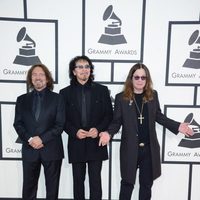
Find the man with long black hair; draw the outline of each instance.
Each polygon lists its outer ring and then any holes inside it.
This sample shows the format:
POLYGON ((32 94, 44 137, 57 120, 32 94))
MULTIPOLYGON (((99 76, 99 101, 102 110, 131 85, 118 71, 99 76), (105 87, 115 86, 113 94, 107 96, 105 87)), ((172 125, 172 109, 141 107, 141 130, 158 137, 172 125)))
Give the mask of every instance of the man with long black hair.
POLYGON ((64 97, 66 113, 66 123, 64 129, 68 135, 68 148, 69 162, 72 163, 74 198, 76 200, 85 200, 85 189, 84 184, 86 172, 86 168, 88 168, 90 195, 90 200, 102 200, 101 172, 102 166, 102 161, 108 159, 107 146, 99 146, 99 132, 107 130, 108 126, 112 119, 112 106, 108 88, 93 81, 94 77, 93 73, 94 67, 90 59, 86 56, 77 56, 70 61, 69 66, 69 76, 71 80, 70 85, 59 92, 64 97))

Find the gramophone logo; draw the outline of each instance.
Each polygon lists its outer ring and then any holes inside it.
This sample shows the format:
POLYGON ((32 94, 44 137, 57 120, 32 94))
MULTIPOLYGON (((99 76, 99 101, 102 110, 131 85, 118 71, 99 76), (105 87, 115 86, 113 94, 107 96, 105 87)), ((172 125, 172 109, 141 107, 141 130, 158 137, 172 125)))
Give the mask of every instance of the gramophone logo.
POLYGON ((16 64, 18 64, 28 66, 41 63, 41 62, 38 56, 35 55, 36 48, 36 44, 34 40, 27 34, 26 33, 26 29, 24 26, 23 29, 22 27, 18 33, 17 38, 17 42, 21 42, 22 44, 21 48, 19 50, 19 55, 17 55, 13 63, 16 64))
POLYGON ((187 137, 187 136, 181 140, 178 146, 190 148, 196 148, 200 147, 200 125, 195 121, 193 117, 193 113, 191 113, 185 118, 184 122, 189 123, 189 126, 192 128, 194 135, 190 137, 187 137))
POLYGON ((184 62, 183 67, 191 68, 200 69, 200 41, 199 30, 195 30, 192 34, 189 39, 188 44, 189 45, 193 47, 192 51, 190 51, 190 54, 188 59, 186 59, 185 64, 184 62))
POLYGON ((103 15, 103 20, 108 22, 107 26, 105 27, 104 34, 102 34, 98 42, 99 43, 107 44, 110 45, 114 45, 127 43, 127 42, 123 34, 121 34, 121 30, 122 22, 119 17, 117 17, 115 13, 113 11, 113 6, 111 5, 109 5, 106 9, 103 15))

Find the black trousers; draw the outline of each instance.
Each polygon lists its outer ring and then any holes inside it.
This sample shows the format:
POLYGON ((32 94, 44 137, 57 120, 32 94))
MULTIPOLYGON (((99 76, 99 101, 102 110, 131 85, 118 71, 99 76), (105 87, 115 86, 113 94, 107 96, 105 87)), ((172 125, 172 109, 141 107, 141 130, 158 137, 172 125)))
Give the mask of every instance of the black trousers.
MULTIPOLYGON (((150 146, 148 145, 144 147, 139 147, 138 154, 138 160, 139 176, 139 186, 140 184, 139 191, 139 200, 150 200, 151 198, 151 189, 153 184, 152 169, 152 163, 151 159, 150 146)), ((121 185, 119 199, 122 200, 130 200, 132 195, 133 187, 134 189, 134 184, 132 184, 127 182, 122 179, 121 181, 121 185)))
POLYGON ((89 162, 73 163, 72 162, 73 178, 73 184, 74 196, 74 200, 85 200, 85 188, 84 184, 86 172, 86 166, 88 166, 89 183, 90 191, 90 195, 89 199, 92 200, 101 200, 102 198, 102 194, 101 177, 102 161, 87 161, 89 162))
POLYGON ((23 186, 22 199, 25 200, 36 200, 38 185, 38 183, 41 167, 42 164, 44 168, 45 181, 46 189, 46 199, 49 200, 57 200, 58 198, 59 182, 60 178, 60 174, 62 162, 62 160, 57 160, 55 161, 39 161, 33 162, 23 161, 23 186))

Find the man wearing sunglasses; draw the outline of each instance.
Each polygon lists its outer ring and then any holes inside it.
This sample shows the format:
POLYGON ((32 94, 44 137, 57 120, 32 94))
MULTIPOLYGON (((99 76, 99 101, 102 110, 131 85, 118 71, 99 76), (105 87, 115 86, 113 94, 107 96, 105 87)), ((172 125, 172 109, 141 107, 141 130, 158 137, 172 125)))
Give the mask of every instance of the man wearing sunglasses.
POLYGON ((131 198, 135 182, 137 169, 139 168, 139 182, 140 186, 139 191, 139 200, 151 200, 151 190, 153 183, 153 181, 161 175, 160 152, 160 148, 157 137, 155 124, 158 123, 169 129, 169 130, 175 134, 181 132, 187 136, 191 136, 193 134, 187 123, 181 123, 173 120, 164 115, 161 111, 157 92, 153 90, 151 77, 148 68, 143 64, 137 63, 130 70, 125 83, 123 92, 116 94, 113 120, 108 129, 107 132, 100 133, 100 145, 104 145, 108 142, 110 138, 104 136, 110 134, 112 136, 119 131, 119 130, 122 125, 122 132, 120 150, 121 186, 120 191, 119 200, 130 200, 131 198))
POLYGON ((68 135, 68 149, 69 163, 72 163, 74 199, 77 200, 85 200, 85 189, 84 184, 86 172, 86 168, 88 169, 90 193, 89 199, 94 200, 101 200, 102 196, 101 177, 102 161, 108 159, 107 146, 99 146, 99 132, 107 130, 108 126, 112 119, 112 106, 109 92, 107 87, 96 83, 93 81, 94 77, 93 72, 94 67, 90 59, 86 56, 77 56, 70 61, 69 66, 69 76, 71 80, 70 85, 59 92, 64 97, 66 110, 66 122, 64 130, 68 135))

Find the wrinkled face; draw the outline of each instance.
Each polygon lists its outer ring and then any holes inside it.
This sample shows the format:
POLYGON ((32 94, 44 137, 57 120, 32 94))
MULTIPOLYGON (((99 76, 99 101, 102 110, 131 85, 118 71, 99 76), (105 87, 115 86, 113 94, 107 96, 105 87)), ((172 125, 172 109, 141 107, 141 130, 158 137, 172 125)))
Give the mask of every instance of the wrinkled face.
POLYGON ((143 92, 144 90, 144 88, 146 84, 146 74, 144 69, 140 68, 141 69, 137 69, 134 73, 132 79, 133 87, 134 89, 134 93, 139 94, 143 92))
POLYGON ((45 73, 42 68, 38 66, 39 67, 35 67, 32 72, 32 83, 35 89, 39 91, 43 90, 47 85, 47 82, 49 81, 47 81, 45 73))
POLYGON ((76 76, 77 80, 80 84, 84 84, 88 81, 91 71, 91 67, 90 67, 88 62, 85 60, 80 60, 76 62, 76 65, 74 71, 73 69, 73 74, 76 76))

